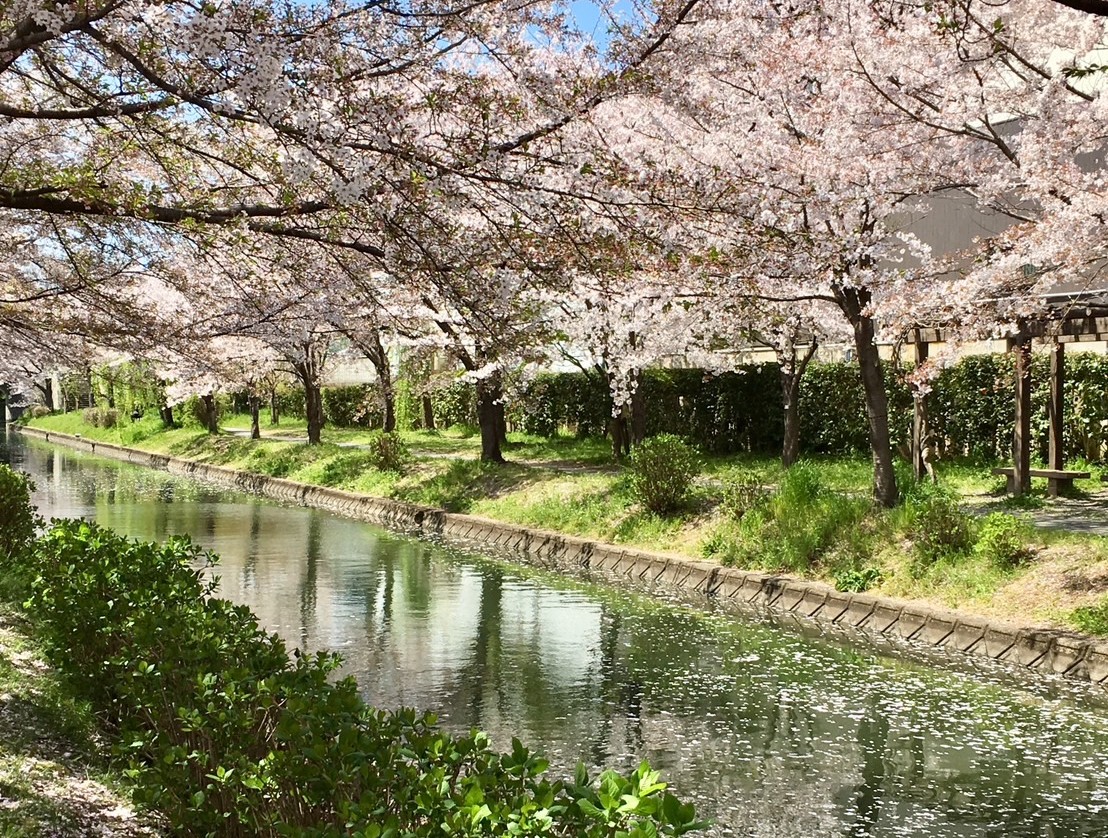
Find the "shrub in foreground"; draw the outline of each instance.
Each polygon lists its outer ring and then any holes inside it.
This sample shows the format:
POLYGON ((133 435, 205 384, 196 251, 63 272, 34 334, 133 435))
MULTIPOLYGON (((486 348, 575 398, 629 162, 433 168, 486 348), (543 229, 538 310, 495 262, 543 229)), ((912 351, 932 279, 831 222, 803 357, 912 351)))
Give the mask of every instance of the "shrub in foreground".
POLYGON ((33 542, 37 528, 41 523, 30 501, 30 493, 33 488, 28 476, 0 463, 0 573, 7 573, 9 564, 23 555, 33 542))
POLYGON ((211 570, 216 558, 181 538, 159 546, 132 541, 85 521, 56 522, 20 568, 35 581, 29 603, 50 658, 117 733, 117 752, 126 757, 139 800, 161 810, 180 834, 219 836, 467 836, 530 835, 645 838, 682 834, 701 828, 691 807, 678 802, 645 764, 628 777, 606 771, 593 781, 581 767, 569 782, 546 780, 547 763, 515 740, 510 753, 495 752, 481 733, 457 737, 438 728, 433 717, 406 710, 387 712, 365 706, 352 679, 330 680, 339 660, 333 655, 289 656, 281 639, 262 630, 250 610, 212 596, 211 570))
POLYGON ((700 463, 695 451, 680 438, 671 434, 661 434, 645 440, 634 449, 631 459, 631 485, 633 498, 651 512, 662 514, 674 511, 685 501, 694 479, 700 472, 700 463))

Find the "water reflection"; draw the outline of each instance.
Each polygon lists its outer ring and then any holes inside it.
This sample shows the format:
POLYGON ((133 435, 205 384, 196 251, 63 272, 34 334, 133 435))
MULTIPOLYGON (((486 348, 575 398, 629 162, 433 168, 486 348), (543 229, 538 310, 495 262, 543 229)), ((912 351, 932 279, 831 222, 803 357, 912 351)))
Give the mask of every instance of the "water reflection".
POLYGON ((629 766, 646 756, 719 821, 718 834, 783 838, 919 836, 1047 838, 1108 835, 1108 714, 1069 700, 897 662, 730 619, 666 605, 448 551, 311 510, 279 507, 153 472, 97 460, 43 445, 12 442, 9 455, 33 474, 38 486, 36 500, 47 515, 85 515, 141 539, 186 532, 221 554, 223 595, 250 605, 265 624, 304 649, 338 649, 370 701, 384 706, 411 705, 433 709, 454 729, 484 728, 503 746, 514 734, 541 747, 562 768, 578 761, 629 766))

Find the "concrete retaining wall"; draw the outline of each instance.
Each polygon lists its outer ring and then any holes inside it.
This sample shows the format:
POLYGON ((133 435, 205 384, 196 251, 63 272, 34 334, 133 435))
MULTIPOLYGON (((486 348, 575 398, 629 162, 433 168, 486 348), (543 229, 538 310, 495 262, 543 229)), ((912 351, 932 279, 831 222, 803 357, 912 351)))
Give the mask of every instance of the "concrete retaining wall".
POLYGON ((581 578, 618 582, 654 593, 673 594, 801 630, 880 648, 882 652, 963 667, 978 661, 994 661, 1014 671, 1055 676, 1108 688, 1108 643, 1063 630, 1016 627, 959 613, 862 594, 843 593, 817 582, 727 568, 717 564, 602 543, 461 514, 240 471, 31 428, 19 428, 21 433, 65 446, 206 481, 290 503, 314 507, 417 535, 507 555, 581 578))

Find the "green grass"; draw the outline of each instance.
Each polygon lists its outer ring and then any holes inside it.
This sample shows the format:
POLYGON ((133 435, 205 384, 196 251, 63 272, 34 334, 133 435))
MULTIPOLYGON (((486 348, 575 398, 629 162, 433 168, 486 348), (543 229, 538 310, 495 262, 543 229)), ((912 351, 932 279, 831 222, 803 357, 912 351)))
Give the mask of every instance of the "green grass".
MULTIPOLYGON (((414 457, 401 474, 376 470, 368 451, 351 446, 369 442, 376 431, 326 428, 321 446, 224 434, 213 436, 194 426, 165 431, 155 417, 108 430, 84 426, 79 413, 35 420, 30 424, 258 473, 483 516, 511 523, 604 541, 695 556, 704 555, 746 568, 803 575, 854 589, 939 602, 951 606, 1004 602, 1007 590, 1038 570, 1036 561, 1009 567, 974 553, 980 523, 957 508, 960 503, 1014 514, 1042 503, 1038 492, 1020 502, 1003 499, 1003 479, 992 475, 988 464, 954 461, 937 464, 942 489, 956 500, 953 504, 920 503, 920 488, 908 493, 914 498, 889 511, 873 508, 870 502, 872 464, 867 457, 816 457, 787 473, 772 455, 705 456, 704 469, 687 504, 667 516, 651 515, 635 502, 626 470, 612 462, 607 441, 566 437, 552 439, 512 434, 504 450, 510 464, 501 466, 479 462, 480 440, 471 427, 401 433, 414 457), (942 543, 928 545, 918 521, 929 533, 946 524, 957 527, 959 515, 971 532, 948 550, 942 543)), ((1034 552, 1079 554, 1085 564, 1108 563, 1108 540, 1072 533, 1046 533, 1023 527, 1019 536, 1034 552)), ((1068 626, 1090 621, 1066 607, 1052 610, 1048 619, 1068 626)), ((303 424, 284 419, 279 429, 262 427, 265 434, 302 433, 303 424)), ((248 428, 248 416, 229 416, 223 427, 248 428)), ((1021 617, 1026 604, 1012 602, 1013 616, 1021 617)), ((897 470, 904 486, 910 486, 904 463, 897 470)), ((1100 487, 1099 479, 1089 479, 1084 490, 1100 487)))

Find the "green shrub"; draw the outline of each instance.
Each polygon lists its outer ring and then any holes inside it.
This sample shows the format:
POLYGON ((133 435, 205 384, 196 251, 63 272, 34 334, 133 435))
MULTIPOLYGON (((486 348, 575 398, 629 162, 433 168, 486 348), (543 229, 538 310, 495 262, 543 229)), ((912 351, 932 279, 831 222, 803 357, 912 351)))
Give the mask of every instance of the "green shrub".
POLYGON ((878 568, 870 567, 855 568, 849 567, 832 574, 836 590, 844 592, 863 593, 881 581, 882 577, 882 572, 878 568))
POLYGON ((661 434, 645 440, 636 447, 632 454, 630 467, 632 497, 648 510, 657 514, 664 514, 674 511, 685 501, 694 479, 699 473, 701 465, 695 451, 676 435, 661 434))
POLYGON ((1027 545, 1028 525, 1005 513, 996 512, 988 515, 979 522, 977 529, 977 538, 973 549, 974 554, 1001 568, 1009 569, 1024 563, 1033 557, 1034 551, 1027 545))
POLYGON ((495 753, 482 733, 454 737, 438 728, 433 717, 405 709, 394 713, 366 707, 352 678, 332 680, 339 659, 328 654, 290 658, 281 639, 260 629, 250 610, 215 597, 209 573, 215 558, 181 538, 159 545, 133 542, 88 522, 59 522, 40 542, 30 606, 48 655, 116 733, 114 750, 127 760, 138 800, 163 812, 176 834, 216 836, 440 836, 444 835, 677 836, 700 828, 693 810, 672 796, 645 763, 627 777, 609 771, 592 780, 582 766, 569 782, 546 780, 547 762, 514 740, 511 752, 495 753))
POLYGON ((325 416, 330 423, 338 427, 363 427, 367 428, 382 427, 384 419, 380 390, 374 385, 364 384, 328 387, 323 388, 322 393, 325 416))
POLYGON ((108 408, 100 411, 100 426, 107 429, 116 427, 119 421, 119 411, 113 408, 108 408))
POLYGON ((36 419, 45 417, 51 415, 52 411, 44 405, 36 405, 32 406, 29 412, 30 416, 36 419))
POLYGON ((34 486, 26 475, 13 469, 6 465, 0 464, 0 558, 4 566, 0 571, 5 572, 10 568, 12 562, 22 558, 34 539, 36 530, 42 523, 32 506, 30 496, 34 486))
POLYGON ((966 555, 974 543, 974 535, 970 517, 958 506, 958 498, 949 490, 937 485, 924 483, 917 486, 905 499, 908 534, 913 542, 917 562, 915 568, 917 572, 926 566, 941 560, 966 555))
POLYGON ((83 410, 82 415, 82 419, 85 424, 95 427, 99 427, 101 424, 101 412, 99 408, 95 407, 91 407, 83 410))
POLYGON ((744 475, 724 485, 720 507, 724 515, 733 520, 739 521, 750 511, 764 505, 772 496, 772 492, 760 483, 758 479, 750 475, 744 475))
POLYGON ((378 432, 367 444, 373 466, 380 471, 389 471, 399 473, 403 473, 412 461, 412 456, 408 447, 400 435, 394 432, 378 432))

